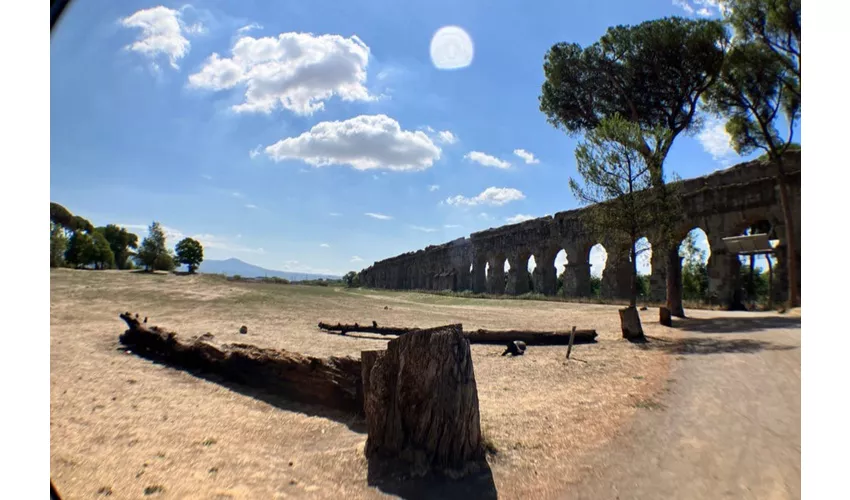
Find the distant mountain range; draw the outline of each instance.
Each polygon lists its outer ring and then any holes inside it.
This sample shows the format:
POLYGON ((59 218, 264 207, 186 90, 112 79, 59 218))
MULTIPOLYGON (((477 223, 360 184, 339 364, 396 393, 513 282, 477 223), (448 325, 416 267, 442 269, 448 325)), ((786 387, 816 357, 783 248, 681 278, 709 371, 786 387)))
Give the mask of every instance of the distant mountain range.
POLYGON ((254 265, 245 262, 235 258, 223 260, 203 260, 197 272, 211 274, 225 274, 229 276, 238 275, 242 277, 276 277, 294 281, 321 279, 340 279, 341 276, 292 272, 273 270, 267 269, 254 265))

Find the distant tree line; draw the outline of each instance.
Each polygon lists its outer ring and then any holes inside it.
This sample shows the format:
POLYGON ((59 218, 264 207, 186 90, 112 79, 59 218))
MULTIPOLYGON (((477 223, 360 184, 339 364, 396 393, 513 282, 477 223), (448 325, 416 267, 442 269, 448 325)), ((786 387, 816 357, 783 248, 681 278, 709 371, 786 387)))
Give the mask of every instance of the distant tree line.
POLYGON ((148 235, 139 244, 139 237, 125 228, 112 224, 96 227, 83 217, 74 215, 59 203, 50 202, 51 235, 50 248, 50 266, 55 268, 59 267, 84 268, 100 270, 107 269, 128 269, 141 268, 151 273, 156 270, 172 271, 182 264, 187 266, 189 273, 195 273, 203 259, 203 248, 200 242, 191 238, 185 238, 177 243, 174 250, 167 248, 165 234, 159 222, 153 222, 148 229, 148 235))

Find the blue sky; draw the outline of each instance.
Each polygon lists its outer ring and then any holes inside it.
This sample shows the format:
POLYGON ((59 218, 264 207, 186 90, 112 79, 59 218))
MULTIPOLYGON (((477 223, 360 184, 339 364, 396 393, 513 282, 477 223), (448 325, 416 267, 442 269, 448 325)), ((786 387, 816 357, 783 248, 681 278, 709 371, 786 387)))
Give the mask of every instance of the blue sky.
MULTIPOLYGON (((97 224, 119 223, 142 235, 153 219, 168 227, 171 244, 184 235, 201 239, 208 259, 235 257, 267 268, 340 274, 368 266, 374 261, 526 217, 546 215, 578 206, 566 183, 575 174, 574 139, 552 128, 538 108, 544 54, 556 42, 594 43, 613 24, 633 24, 662 16, 717 14, 710 0, 576 1, 571 2, 471 1, 194 1, 190 3, 78 0, 70 6, 51 40, 51 199, 97 224), (460 26, 472 40, 472 55, 456 33, 431 51, 433 36, 442 26, 460 26), (439 65, 466 67, 440 70, 439 65)), ((702 134, 678 139, 667 161, 667 169, 684 177, 698 176, 743 161, 728 146, 721 123, 709 121, 702 134)))

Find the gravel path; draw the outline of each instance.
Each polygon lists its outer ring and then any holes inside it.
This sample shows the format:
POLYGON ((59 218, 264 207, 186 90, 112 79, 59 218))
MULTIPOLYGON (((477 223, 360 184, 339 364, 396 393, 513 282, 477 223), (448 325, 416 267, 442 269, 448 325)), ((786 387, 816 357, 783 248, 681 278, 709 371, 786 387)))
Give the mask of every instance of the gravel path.
POLYGON ((744 313, 724 313, 724 317, 707 320, 681 320, 672 339, 651 339, 644 347, 668 350, 675 358, 667 390, 656 398, 659 405, 648 403, 622 435, 597 453, 591 461, 595 476, 569 489, 565 499, 799 499, 801 495, 800 456, 800 335, 800 318, 766 315, 755 316, 744 313))

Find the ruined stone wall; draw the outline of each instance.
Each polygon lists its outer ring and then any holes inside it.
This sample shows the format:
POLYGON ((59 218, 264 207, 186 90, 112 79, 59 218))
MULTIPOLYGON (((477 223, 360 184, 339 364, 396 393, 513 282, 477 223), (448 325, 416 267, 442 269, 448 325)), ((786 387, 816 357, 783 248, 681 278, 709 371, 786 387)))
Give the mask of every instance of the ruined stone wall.
MULTIPOLYGON (((393 289, 467 290, 497 294, 521 294, 531 291, 551 295, 558 289, 558 274, 553 265, 559 250, 566 250, 568 262, 563 270, 563 294, 570 296, 587 296, 590 292, 589 249, 599 242, 604 246, 608 255, 602 282, 602 294, 609 297, 628 296, 630 263, 627 251, 590 234, 581 222, 582 208, 474 233, 468 237, 379 261, 361 272, 361 282, 369 287, 393 289), (528 269, 529 256, 533 256, 536 266, 531 274, 528 269), (506 260, 511 268, 504 272, 506 260)), ((780 243, 776 254, 781 259, 784 254, 786 237, 773 164, 753 160, 698 178, 678 182, 685 214, 679 233, 682 240, 693 228, 701 228, 707 235, 711 253, 708 264, 711 291, 719 302, 729 300, 737 281, 738 257, 726 253, 722 238, 741 234, 750 224, 767 219, 773 226, 780 243)), ((794 239, 800 249, 800 152, 789 152, 785 161, 793 198, 792 210, 797 229, 794 239)), ((658 301, 665 297, 664 249, 656 248, 652 255, 651 296, 658 301)), ((783 299, 783 284, 788 282, 780 265, 774 288, 778 299, 783 299)), ((645 237, 652 243, 652 232, 645 237)))

